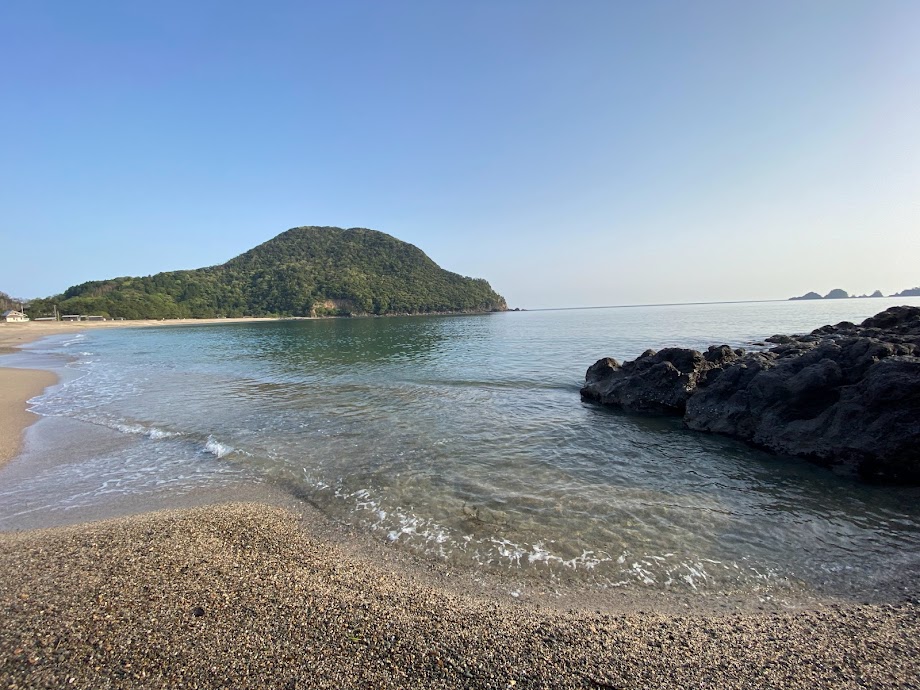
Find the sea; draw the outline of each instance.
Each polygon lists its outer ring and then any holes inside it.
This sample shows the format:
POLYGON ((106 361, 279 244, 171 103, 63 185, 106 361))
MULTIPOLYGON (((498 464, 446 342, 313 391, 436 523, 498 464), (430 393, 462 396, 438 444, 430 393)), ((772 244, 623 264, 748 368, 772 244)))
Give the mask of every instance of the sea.
POLYGON ((29 402, 41 419, 26 432, 24 452, 0 470, 0 531, 46 527, 175 504, 180 498, 261 487, 283 494, 366 539, 438 568, 468 573, 501 573, 512 594, 537 585, 557 591, 689 592, 705 595, 753 593, 765 599, 806 592, 868 591, 920 564, 920 489, 865 485, 846 475, 721 437, 686 430, 678 419, 638 416, 584 402, 578 393, 588 367, 601 357, 630 360, 650 348, 719 344, 758 349, 772 333, 805 333, 825 324, 861 320, 895 304, 920 304, 919 298, 791 301, 521 311, 480 315, 325 319, 93 330, 43 339, 0 361, 7 366, 53 369, 61 382, 29 402))

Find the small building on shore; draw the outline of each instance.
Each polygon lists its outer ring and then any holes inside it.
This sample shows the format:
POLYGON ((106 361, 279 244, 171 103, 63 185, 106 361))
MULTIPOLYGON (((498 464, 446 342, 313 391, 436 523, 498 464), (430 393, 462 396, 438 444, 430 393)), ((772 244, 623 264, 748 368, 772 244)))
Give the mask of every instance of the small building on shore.
POLYGON ((11 323, 14 322, 27 322, 31 319, 22 312, 13 310, 8 310, 0 314, 0 321, 11 323))
POLYGON ((72 315, 63 315, 60 317, 61 321, 105 321, 110 320, 109 318, 101 315, 72 315))

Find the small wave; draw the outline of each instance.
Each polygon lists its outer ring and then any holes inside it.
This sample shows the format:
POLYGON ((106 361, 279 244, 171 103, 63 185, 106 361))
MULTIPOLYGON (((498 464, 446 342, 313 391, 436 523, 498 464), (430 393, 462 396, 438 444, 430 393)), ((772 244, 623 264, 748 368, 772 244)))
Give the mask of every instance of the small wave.
POLYGON ((145 434, 148 437, 153 440, 158 440, 180 436, 181 432, 174 432, 166 431, 152 426, 145 434))
POLYGON ((204 450, 218 458, 222 458, 235 450, 234 448, 218 441, 210 434, 204 446, 204 450))
POLYGON ((138 423, 118 422, 111 424, 111 428, 126 434, 146 436, 152 440, 159 440, 181 436, 180 432, 169 431, 153 426, 149 426, 138 423))
MULTIPOLYGON (((373 531, 383 533, 387 540, 442 560, 462 559, 481 567, 521 570, 537 568, 557 582, 568 581, 577 571, 581 578, 606 587, 648 587, 660 589, 682 589, 688 591, 715 591, 744 584, 761 588, 790 587, 790 580, 770 568, 743 563, 726 562, 690 554, 680 554, 673 552, 633 554, 627 550, 612 554, 602 549, 580 548, 581 553, 554 549, 555 540, 517 541, 496 534, 478 535, 467 533, 418 515, 412 509, 401 507, 384 508, 385 500, 366 488, 351 490, 313 480, 314 488, 331 490, 332 495, 345 502, 364 525, 373 531)), ((309 478, 310 473, 304 468, 304 475, 309 478)))
POLYGON ((145 433, 145 427, 139 424, 119 423, 115 423, 110 426, 118 431, 126 434, 139 435, 145 433))
MULTIPOLYGON (((529 553, 522 547, 516 547, 521 550, 521 555, 526 555, 528 563, 557 563, 572 570, 585 569, 590 570, 601 564, 613 562, 613 558, 605 552, 583 549, 581 555, 572 557, 567 559, 553 553, 545 546, 544 542, 538 542, 531 545, 529 553)), ((621 555, 617 562, 622 563, 625 559, 625 555, 621 555)))

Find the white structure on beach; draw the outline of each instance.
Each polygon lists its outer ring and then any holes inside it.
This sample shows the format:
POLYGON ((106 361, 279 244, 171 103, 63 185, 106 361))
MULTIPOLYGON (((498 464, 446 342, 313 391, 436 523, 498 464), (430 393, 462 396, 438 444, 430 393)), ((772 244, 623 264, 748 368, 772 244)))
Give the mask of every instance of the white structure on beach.
POLYGON ((25 314, 19 311, 12 310, 8 310, 0 314, 0 321, 7 322, 26 322, 30 320, 25 314))
POLYGON ((60 320, 63 321, 106 321, 111 319, 105 316, 97 315, 61 315, 60 320))

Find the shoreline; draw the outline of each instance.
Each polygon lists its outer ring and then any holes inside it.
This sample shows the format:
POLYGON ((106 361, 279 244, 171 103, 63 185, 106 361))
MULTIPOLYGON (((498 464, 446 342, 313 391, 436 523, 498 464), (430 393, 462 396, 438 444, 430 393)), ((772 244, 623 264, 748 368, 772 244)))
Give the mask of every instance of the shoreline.
MULTIPOLYGON (((623 591, 563 599, 499 596, 494 579, 450 571, 380 544, 353 534, 290 497, 255 490, 248 504, 231 494, 200 496, 202 505, 149 512, 47 529, 0 533, 0 684, 11 687, 402 687, 538 688, 671 687, 912 687, 920 673, 920 595, 914 582, 895 600, 872 603, 836 600, 819 596, 796 610, 782 610, 751 597, 719 611, 713 602, 623 591)), ((0 347, 15 348, 46 336, 101 327, 139 327, 183 324, 157 321, 6 325, 0 328, 0 347)), ((0 377, 12 372, 33 388, 57 377, 50 371, 4 368, 0 357, 0 377)), ((2 415, 16 425, 28 420, 26 391, 14 399, 0 382, 0 397, 23 415, 2 415)))
POLYGON ((39 395, 47 388, 57 383, 58 377, 50 371, 30 369, 17 369, 2 367, 0 371, 0 468, 18 455, 22 447, 24 433, 26 428, 39 419, 38 415, 28 411, 27 401, 39 395))
POLYGON ((144 320, 140 321, 64 322, 50 322, 0 323, 0 468, 19 454, 22 448, 25 430, 40 417, 27 410, 27 402, 58 382, 57 374, 46 370, 12 368, 4 365, 3 355, 14 354, 22 347, 46 337, 101 328, 139 328, 159 326, 176 326, 196 324, 260 322, 273 319, 248 317, 232 319, 182 319, 167 321, 144 320))
POLYGON ((895 605, 829 604, 810 610, 721 615, 560 611, 455 593, 384 562, 370 562, 312 533, 295 512, 263 504, 232 503, 192 509, 161 511, 83 525, 0 535, 0 678, 10 687, 275 687, 592 688, 781 687, 786 688, 913 687, 920 672, 920 610, 914 601, 895 605))

